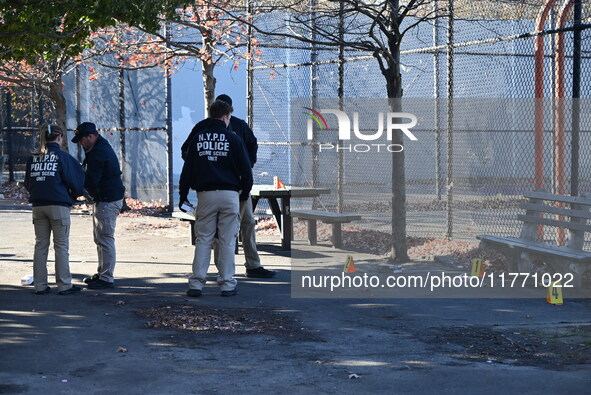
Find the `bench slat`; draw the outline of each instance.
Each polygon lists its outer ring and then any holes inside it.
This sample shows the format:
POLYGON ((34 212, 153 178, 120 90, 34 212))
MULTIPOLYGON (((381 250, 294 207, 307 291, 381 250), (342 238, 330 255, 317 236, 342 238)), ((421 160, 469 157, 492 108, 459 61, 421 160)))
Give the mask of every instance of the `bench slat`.
POLYGON ((340 213, 326 211, 316 210, 292 210, 290 216, 303 219, 321 220, 324 222, 331 223, 335 222, 337 223, 350 222, 356 220, 360 220, 362 217, 356 214, 340 213))
POLYGON ((308 221, 308 237, 310 245, 317 245, 316 221, 319 220, 332 225, 332 241, 335 248, 342 248, 342 235, 341 224, 343 223, 361 219, 361 215, 354 214, 340 213, 317 210, 292 210, 291 213, 292 217, 303 219, 308 221))
POLYGON ((182 220, 193 221, 195 221, 195 217, 191 214, 186 213, 186 212, 179 211, 175 211, 172 213, 172 217, 174 218, 178 218, 182 220))
POLYGON ((571 196, 557 195, 545 192, 540 192, 532 191, 524 193, 524 197, 529 198, 536 199, 540 199, 544 200, 562 202, 567 203, 571 203, 591 206, 591 200, 589 197, 581 196, 571 196))
POLYGON ((541 212, 580 218, 591 219, 591 212, 583 210, 577 210, 565 208, 561 208, 542 204, 526 203, 520 203, 519 207, 523 209, 541 212))
POLYGON ((502 237, 486 235, 478 235, 477 239, 492 243, 522 248, 530 251, 564 257, 571 260, 582 261, 591 261, 591 252, 583 251, 561 246, 557 246, 545 243, 535 242, 512 237, 502 237))
POLYGON ((572 222, 555 220, 551 219, 525 215, 518 215, 517 218, 522 221, 530 223, 534 223, 538 224, 554 226, 570 229, 583 231, 587 231, 591 232, 591 226, 586 225, 581 223, 576 223, 572 222))

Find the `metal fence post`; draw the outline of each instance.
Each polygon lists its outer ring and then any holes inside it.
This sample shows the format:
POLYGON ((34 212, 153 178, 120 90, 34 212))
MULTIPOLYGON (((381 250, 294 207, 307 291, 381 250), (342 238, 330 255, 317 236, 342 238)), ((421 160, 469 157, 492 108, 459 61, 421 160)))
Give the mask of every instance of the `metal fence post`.
MULTIPOLYGON (((168 198, 167 209, 171 213, 174 208, 174 197, 173 164, 173 130, 172 107, 172 82, 170 73, 167 73, 165 80, 166 104, 165 103, 166 119, 167 147, 167 194, 168 198)), ((167 49, 169 48, 170 28, 168 21, 165 25, 165 35, 167 39, 167 49)))
POLYGON ((125 71, 120 68, 118 77, 119 97, 119 111, 120 141, 121 163, 122 179, 125 184, 126 178, 126 147, 125 130, 126 126, 125 105, 125 71))
POLYGON ((6 94, 6 113, 7 123, 6 128, 8 143, 8 155, 9 177, 9 182, 15 182, 14 171, 14 156, 13 143, 12 120, 12 91, 7 89, 6 94))
MULTIPOLYGON (((339 46, 338 59, 338 88, 339 108, 342 112, 344 108, 344 70, 345 66, 344 49, 343 41, 344 39, 344 4, 341 0, 339 10, 339 39, 341 42, 339 46)), ((338 163, 337 188, 338 192, 337 201, 337 212, 343 212, 344 200, 344 155, 343 151, 338 150, 338 163)), ((338 147, 338 133, 337 138, 336 144, 338 147)))
MULTIPOLYGON (((253 124, 253 90, 252 49, 252 37, 253 33, 252 26, 249 24, 247 28, 247 52, 252 56, 246 59, 246 122, 252 130, 253 124)), ((252 15, 252 6, 250 0, 245 0, 247 12, 248 15, 252 15)))
MULTIPOLYGON (((316 14, 314 11, 316 7, 316 0, 312 0, 310 6, 312 10, 310 24, 311 39, 310 50, 310 64, 311 62, 310 72, 311 108, 317 108, 318 88, 318 66, 317 62, 318 58, 318 53, 317 44, 315 43, 316 37, 315 27, 316 21, 316 14)), ((319 164, 318 147, 316 138, 316 134, 313 134, 312 147, 312 187, 319 187, 319 170, 318 168, 319 164)), ((313 200, 313 209, 318 208, 319 200, 316 196, 313 200)))
MULTIPOLYGON (((441 166, 441 117, 439 105, 440 94, 439 83, 440 85, 439 70, 440 65, 439 60, 439 50, 435 49, 433 53, 434 83, 434 95, 435 103, 434 114, 436 139, 435 144, 436 144, 435 173, 435 184, 437 199, 439 202, 442 198, 442 178, 443 178, 441 166)), ((436 48, 439 44, 438 5, 438 0, 433 0, 433 10, 435 18, 433 22, 433 47, 436 48)))
POLYGON ((573 64, 572 89, 573 105, 572 112, 571 161, 571 196, 575 196, 579 195, 579 165, 580 143, 580 90, 581 80, 580 76, 581 70, 581 32, 580 27, 582 15, 582 4, 581 0, 575 0, 574 5, 574 24, 575 28, 573 38, 573 64))
POLYGON ((454 93, 453 78, 453 65, 454 37, 453 33, 454 23, 454 0, 448 0, 448 15, 447 38, 447 203, 446 207, 447 211, 447 228, 446 237, 450 238, 453 237, 453 181, 454 183, 453 174, 453 97, 454 93))
MULTIPOLYGON (((82 102, 81 97, 81 75, 79 65, 76 65, 75 70, 75 97, 76 107, 75 112, 76 122, 76 126, 81 124, 81 107, 82 102)), ((76 144, 76 153, 78 161, 81 162, 82 160, 82 149, 80 144, 76 144)), ((67 136, 67 130, 66 133, 67 136)))

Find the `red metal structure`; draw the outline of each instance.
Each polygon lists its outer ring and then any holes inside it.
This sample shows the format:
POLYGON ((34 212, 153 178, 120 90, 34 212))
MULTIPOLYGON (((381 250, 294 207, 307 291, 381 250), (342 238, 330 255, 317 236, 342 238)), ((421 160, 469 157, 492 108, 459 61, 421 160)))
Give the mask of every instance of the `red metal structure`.
MULTIPOLYGON (((556 39, 555 58, 555 78, 556 82, 555 91, 555 97, 556 101, 555 108, 555 158, 554 156, 556 193, 562 195, 566 193, 565 182, 565 118, 564 114, 565 106, 564 100, 565 96, 565 32, 559 32, 556 39)), ((557 29, 564 28, 568 22, 568 18, 574 4, 574 0, 565 0, 559 11, 557 22, 557 29)), ((565 230, 562 228, 557 228, 557 245, 564 245, 565 239, 565 230)), ((559 220, 563 220, 563 216, 559 216, 559 220)))

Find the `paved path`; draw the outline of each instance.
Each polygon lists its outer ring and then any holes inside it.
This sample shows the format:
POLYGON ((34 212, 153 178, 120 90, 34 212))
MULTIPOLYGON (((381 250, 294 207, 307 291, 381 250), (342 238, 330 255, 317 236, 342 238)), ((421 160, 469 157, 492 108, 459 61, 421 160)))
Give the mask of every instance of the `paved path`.
MULTIPOLYGON (((591 363, 572 350, 591 352, 591 303, 587 300, 567 300, 563 307, 552 306, 539 299, 297 299, 290 296, 290 258, 279 253, 273 237, 261 237, 263 265, 279 272, 273 280, 246 279, 239 264, 239 296, 223 299, 213 281, 199 300, 184 297, 193 249, 188 243, 187 228, 168 218, 120 218, 117 233, 119 259, 116 271, 117 288, 109 291, 84 291, 78 296, 34 295, 31 288, 19 286, 19 278, 32 272, 33 231, 29 209, 0 200, 0 393, 178 394, 183 393, 438 393, 587 393, 591 385, 591 363), (219 330, 211 332, 147 328, 149 319, 138 314, 143 309, 165 307, 196 312, 205 318, 223 314, 240 323, 254 317, 261 334, 219 330), (534 353, 543 341, 557 358, 536 359, 534 353), (522 338, 531 334, 529 346, 522 338), (517 351, 513 356, 508 349, 514 346, 517 351), (128 352, 115 352, 123 346, 128 352)), ((95 271, 96 260, 89 216, 74 216, 71 235, 71 268, 77 282, 95 271)), ((320 251, 329 263, 342 259, 343 253, 321 246, 320 251)), ((414 262, 407 268, 428 267, 433 263, 414 262)), ((378 257, 362 256, 360 261, 378 257)))

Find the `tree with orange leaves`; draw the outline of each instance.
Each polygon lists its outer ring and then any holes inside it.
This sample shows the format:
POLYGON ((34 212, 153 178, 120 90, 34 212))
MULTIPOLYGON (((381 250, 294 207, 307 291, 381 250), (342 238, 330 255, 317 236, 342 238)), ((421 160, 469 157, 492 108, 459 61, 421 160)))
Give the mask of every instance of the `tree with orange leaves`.
POLYGON ((240 59, 253 59, 257 54, 255 40, 249 40, 247 26, 233 18, 229 18, 224 10, 240 7, 243 2, 232 0, 194 0, 186 7, 177 9, 174 17, 162 16, 160 20, 162 28, 157 32, 151 32, 119 25, 113 28, 103 29, 96 38, 110 48, 119 62, 118 67, 131 70, 150 67, 164 67, 168 73, 173 72, 181 62, 189 58, 201 61, 204 95, 205 115, 214 98, 216 81, 214 71, 216 66, 228 61, 234 61, 234 69, 238 68, 240 59))
POLYGON ((115 25, 119 20, 140 26, 146 30, 158 30, 160 15, 173 15, 176 6, 188 2, 183 0, 98 0, 91 2, 80 0, 53 0, 50 4, 36 0, 7 0, 0 3, 0 59, 4 62, 0 63, 0 86, 34 87, 50 99, 57 124, 66 130, 66 103, 63 94, 62 76, 79 61, 82 52, 93 45, 93 41, 89 39, 91 32, 105 26, 115 25))

